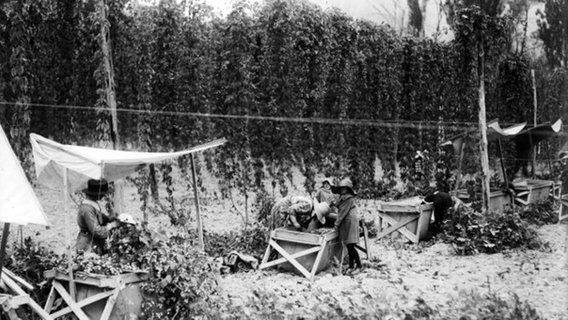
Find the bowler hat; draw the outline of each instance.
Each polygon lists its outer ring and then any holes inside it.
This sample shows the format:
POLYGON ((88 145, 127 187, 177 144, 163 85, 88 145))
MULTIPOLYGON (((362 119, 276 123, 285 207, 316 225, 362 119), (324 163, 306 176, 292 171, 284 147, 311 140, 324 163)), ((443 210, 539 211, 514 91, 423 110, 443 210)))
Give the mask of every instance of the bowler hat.
POLYGON ((87 185, 88 187, 82 191, 87 195, 96 196, 101 196, 105 195, 108 191, 108 182, 104 179, 97 180, 95 179, 89 179, 87 185))
POLYGON ((331 187, 332 193, 340 193, 341 188, 345 188, 352 194, 356 196, 357 195, 355 191, 353 189, 353 184, 351 180, 352 179, 346 178, 342 180, 341 180, 339 184, 339 185, 331 187))

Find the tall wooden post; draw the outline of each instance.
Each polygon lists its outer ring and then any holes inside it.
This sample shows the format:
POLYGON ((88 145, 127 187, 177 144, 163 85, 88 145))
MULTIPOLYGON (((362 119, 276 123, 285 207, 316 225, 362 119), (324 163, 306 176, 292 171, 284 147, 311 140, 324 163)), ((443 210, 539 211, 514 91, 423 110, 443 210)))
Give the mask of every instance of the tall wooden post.
MULTIPOLYGON (((107 13, 105 0, 100 0, 99 5, 101 36, 101 48, 103 55, 103 62, 105 73, 104 83, 105 87, 106 100, 111 112, 112 121, 111 136, 113 147, 115 150, 119 149, 120 143, 118 128, 117 108, 115 91, 114 72, 109 27, 109 22, 107 18, 107 13)), ((113 204, 116 212, 124 212, 125 207, 123 199, 123 180, 114 181, 114 195, 113 204)), ((109 212, 113 216, 115 212, 109 212)))
POLYGON ((489 170, 488 147, 487 133, 486 112, 484 84, 484 62, 483 43, 480 39, 478 46, 478 69, 479 87, 478 91, 479 101, 479 112, 478 116, 479 120, 479 127, 481 139, 480 140, 480 153, 482 172, 482 194, 483 192, 482 200, 483 200, 482 204, 483 212, 486 213, 488 212, 490 197, 489 170))
POLYGON ((67 255, 68 261, 69 285, 69 292, 73 300, 77 299, 76 298, 76 290, 73 273, 73 261, 72 257, 73 255, 73 251, 71 241, 69 217, 69 206, 68 201, 69 197, 68 186, 68 168, 65 168, 63 177, 64 179, 64 188, 63 192, 64 202, 64 212, 65 234, 66 242, 68 254, 67 255))
POLYGON ((203 227, 200 212, 199 199, 199 195, 196 176, 196 171, 195 167, 194 156, 192 152, 190 155, 191 164, 192 168, 192 175, 194 190, 194 192, 196 208, 197 226, 198 230, 199 244, 201 250, 204 250, 203 227))
MULTIPOLYGON (((535 128, 537 124, 537 92, 536 87, 535 70, 531 68, 531 75, 533 91, 533 106, 534 110, 533 115, 533 121, 535 128)), ((532 175, 533 179, 535 177, 536 169, 537 146, 538 145, 533 145, 532 136, 531 134, 532 157, 532 175)))

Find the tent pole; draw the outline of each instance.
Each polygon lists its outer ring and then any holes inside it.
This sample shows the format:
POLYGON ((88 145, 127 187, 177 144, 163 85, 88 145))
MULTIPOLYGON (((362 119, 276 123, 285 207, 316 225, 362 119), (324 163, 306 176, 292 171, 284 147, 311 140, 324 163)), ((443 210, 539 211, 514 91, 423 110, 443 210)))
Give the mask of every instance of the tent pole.
POLYGON ((9 235, 9 231, 10 223, 5 223, 4 226, 1 243, 0 248, 0 277, 4 266, 4 259, 6 250, 7 240, 7 239, 9 235))
MULTIPOLYGON (((502 170, 503 178, 505 186, 506 189, 509 190, 509 183, 507 174, 504 162, 503 151, 502 142, 501 138, 498 138, 498 149, 500 160, 502 170)), ((511 204, 515 203, 514 202, 513 195, 511 194, 510 193, 511 200, 510 198, 511 204)))
POLYGON ((200 212, 199 199, 197 181, 196 177, 196 173, 194 157, 193 153, 191 153, 190 156, 191 163, 192 169, 192 175, 194 190, 196 209, 197 222, 198 226, 199 245, 201 250, 204 250, 203 227, 200 212))
POLYGON ((464 151, 466 142, 466 138, 464 137, 462 143, 460 147, 459 157, 458 164, 458 170, 456 179, 456 183, 454 189, 455 195, 457 199, 458 195, 459 186, 461 182, 461 178, 462 166, 464 155, 464 151))
POLYGON ((75 283, 73 277, 73 266, 72 253, 70 232, 69 223, 69 207, 68 200, 69 196, 68 189, 68 168, 65 168, 64 173, 64 205, 65 227, 65 234, 67 246, 68 254, 67 253, 68 259, 68 263, 69 285, 69 291, 72 298, 74 301, 76 298, 76 292, 75 283))

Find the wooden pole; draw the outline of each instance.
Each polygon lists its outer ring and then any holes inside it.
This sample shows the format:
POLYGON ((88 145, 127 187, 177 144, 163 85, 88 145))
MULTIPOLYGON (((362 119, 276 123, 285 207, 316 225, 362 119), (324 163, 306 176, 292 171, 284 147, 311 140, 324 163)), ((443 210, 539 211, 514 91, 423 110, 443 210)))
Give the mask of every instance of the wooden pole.
POLYGON ((111 137, 113 144, 113 148, 117 149, 120 143, 119 139, 118 130, 117 108, 115 94, 115 90, 114 75, 109 32, 109 23, 107 19, 106 5, 105 0, 100 0, 99 5, 100 15, 101 19, 100 23, 101 29, 101 47, 103 55, 103 61, 105 72, 105 91, 107 99, 107 102, 111 111, 112 121, 112 133, 111 137))
POLYGON ((478 67, 479 87, 478 91, 479 101, 479 112, 478 116, 479 120, 479 127, 481 139, 480 140, 480 153, 482 172, 482 194, 483 192, 482 201, 482 209, 484 213, 488 212, 490 197, 489 170, 488 147, 487 133, 486 112, 484 84, 484 62, 483 43, 481 40, 478 46, 478 67))
POLYGON ((464 137, 460 147, 458 165, 458 169, 457 173, 456 182, 454 189, 455 191, 455 195, 457 198, 458 194, 459 186, 461 182, 461 178, 462 166, 464 156, 464 152, 467 139, 468 138, 464 137))
POLYGON ((69 207, 68 200, 69 196, 68 191, 68 168, 64 168, 64 188, 63 192, 64 202, 64 213, 65 233, 68 255, 67 254, 68 262, 69 286, 69 291, 72 299, 76 300, 76 291, 74 279, 73 274, 73 261, 72 256, 73 254, 72 249, 70 232, 69 223, 69 207))
POLYGON ((197 226, 198 230, 199 244, 201 250, 204 250, 203 227, 200 212, 199 199, 199 195, 196 176, 196 173, 194 157, 193 153, 191 153, 190 156, 191 163, 192 169, 192 175, 194 190, 194 192, 196 208, 197 226))
MULTIPOLYGON (((105 79, 104 83, 105 87, 106 100, 111 112, 112 121, 111 136, 113 147, 113 149, 118 150, 120 146, 120 142, 118 128, 117 105, 116 100, 113 63, 112 58, 112 53, 109 29, 109 23, 107 17, 107 13, 105 0, 100 0, 99 5, 100 15, 101 19, 100 23, 101 29, 101 48, 103 55, 103 61, 105 73, 105 79)), ((124 189, 122 180, 114 181, 114 192, 113 203, 116 212, 109 213, 112 216, 116 216, 117 212, 123 212, 125 209, 124 200, 124 189)))
MULTIPOLYGON (((536 85, 535 70, 531 68, 531 73, 533 92, 533 109, 534 107, 533 120, 534 125, 536 128, 537 122, 537 94, 536 85)), ((532 154, 533 152, 532 163, 532 176, 534 179, 535 175, 536 167, 537 147, 536 145, 532 145, 533 143, 532 139, 531 137, 532 154)), ((532 135, 529 136, 532 137, 532 135)))
POLYGON ((4 225, 1 243, 0 248, 0 278, 1 276, 2 270, 4 266, 4 257, 5 257, 7 241, 9 234, 10 223, 5 223, 4 225))

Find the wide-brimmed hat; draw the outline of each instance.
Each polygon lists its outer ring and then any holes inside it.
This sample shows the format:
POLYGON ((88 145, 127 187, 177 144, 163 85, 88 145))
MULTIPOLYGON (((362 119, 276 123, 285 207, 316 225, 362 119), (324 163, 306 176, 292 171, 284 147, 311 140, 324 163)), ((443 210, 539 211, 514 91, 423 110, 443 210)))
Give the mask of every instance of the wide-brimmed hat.
POLYGON ((330 211, 330 207, 328 203, 326 202, 319 202, 315 199, 314 199, 312 216, 313 215, 315 215, 320 223, 325 224, 326 220, 326 216, 329 215, 330 211))
POLYGON ((341 188, 345 188, 348 189, 351 194, 356 195, 357 195, 355 191, 353 189, 353 184, 351 180, 352 179, 346 178, 342 180, 341 180, 339 184, 339 185, 331 187, 332 193, 336 193, 336 194, 340 193, 341 188))
POLYGON ((101 196, 105 195, 108 191, 108 182, 104 179, 97 180, 95 179, 89 179, 87 185, 88 187, 82 191, 87 195, 96 196, 101 196))

